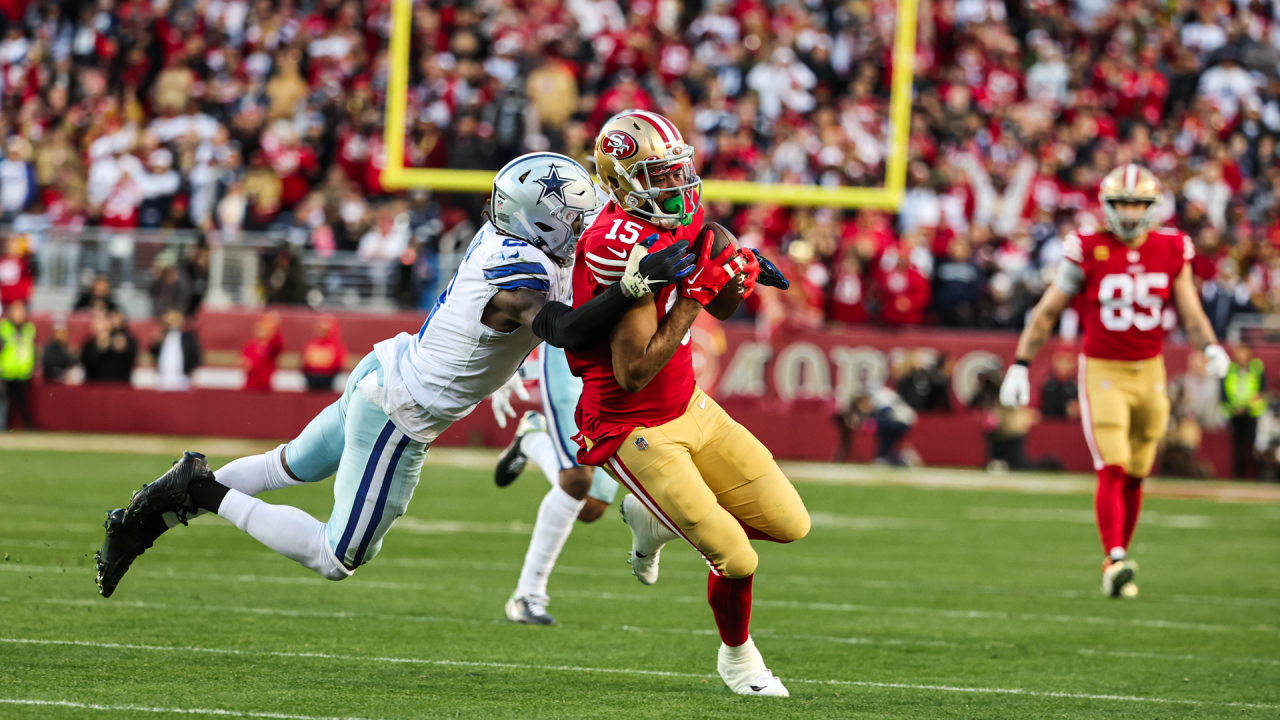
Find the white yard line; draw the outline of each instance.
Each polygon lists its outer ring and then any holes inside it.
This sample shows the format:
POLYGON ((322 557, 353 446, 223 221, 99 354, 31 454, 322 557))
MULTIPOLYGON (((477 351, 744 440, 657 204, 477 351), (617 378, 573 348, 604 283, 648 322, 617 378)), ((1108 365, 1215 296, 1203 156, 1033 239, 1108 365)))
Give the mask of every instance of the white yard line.
MULTIPOLYGON (((718 679, 716 675, 624 668, 598 668, 594 667, 432 659, 342 655, 310 652, 303 653, 172 646, 163 646, 18 638, 0 638, 3 643, 55 646, 69 646, 142 651, 208 653, 230 655, 332 660, 350 662, 365 662, 526 670, 558 672, 571 672, 702 679, 718 679)), ((1224 706, 1263 709, 1280 709, 1280 704, 1242 703, 1120 695, 1028 690, 1020 688, 992 688, 845 680, 787 679, 795 683, 984 694, 992 694, 1086 700, 1097 700, 1201 706, 1224 706)), ((304 716, 262 715, 257 717, 298 718, 302 720, 313 720, 304 716)))
POLYGON ((341 718, 262 712, 204 708, 166 708, 126 705, 107 705, 56 700, 23 699, 13 698, 0 698, 0 704, 24 706, 48 706, 101 711, 124 712, 140 712, 170 714, 208 715, 232 717, 265 718, 276 720, 362 720, 358 718, 341 718))
MULTIPOLYGON (((1274 634, 1280 633, 1278 627, 1267 625, 1228 625, 1136 618, 1128 621, 1116 618, 1051 614, 1015 613, 1000 611, 865 605, 846 603, 828 603, 773 600, 755 598, 753 606, 802 610, 859 613, 882 615, 935 616, 955 619, 1042 622, 1088 625, 1108 625, 1222 633, 1239 632, 1274 634)), ((333 581, 305 576, 222 575, 218 574, 134 571, 132 574, 155 578, 189 579, 294 585, 330 585, 333 581)), ((690 596, 562 590, 556 594, 563 596, 630 602, 671 602, 701 604, 707 602, 703 596, 690 596)), ((385 590, 438 591, 439 587, 432 584, 361 580, 350 584, 363 588, 385 590)), ((87 568, 2 563, 0 571, 57 574, 65 574, 68 570, 89 572, 87 568)), ((488 589, 478 586, 465 586, 476 589, 488 589)))

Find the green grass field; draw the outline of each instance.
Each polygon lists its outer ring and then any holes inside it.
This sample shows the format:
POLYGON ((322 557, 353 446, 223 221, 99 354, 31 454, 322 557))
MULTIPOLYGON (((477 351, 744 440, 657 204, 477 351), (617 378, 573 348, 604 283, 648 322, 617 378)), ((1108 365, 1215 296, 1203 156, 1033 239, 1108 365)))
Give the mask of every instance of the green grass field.
MULTIPOLYGON (((595 525, 578 525, 550 585, 558 628, 529 628, 506 623, 501 607, 514 587, 545 480, 533 469, 506 491, 497 489, 484 469, 446 466, 430 460, 409 512, 388 535, 381 555, 346 582, 330 583, 285 560, 215 516, 172 531, 141 558, 109 601, 96 596, 92 557, 102 539, 102 514, 170 465, 167 455, 0 450, 0 718, 139 718, 180 711, 271 718, 559 717, 958 717, 1280 717, 1280 504, 1151 499, 1136 541, 1141 598, 1113 601, 1097 592, 1100 556, 1087 494, 1046 494, 806 482, 797 484, 816 521, 810 537, 790 547, 762 544, 752 631, 769 665, 792 690, 787 700, 735 697, 714 674, 718 638, 705 600, 706 568, 688 547, 669 546, 657 586, 640 586, 623 561, 630 534, 613 511, 595 525)), ((268 495, 327 518, 333 484, 327 482, 268 495)))

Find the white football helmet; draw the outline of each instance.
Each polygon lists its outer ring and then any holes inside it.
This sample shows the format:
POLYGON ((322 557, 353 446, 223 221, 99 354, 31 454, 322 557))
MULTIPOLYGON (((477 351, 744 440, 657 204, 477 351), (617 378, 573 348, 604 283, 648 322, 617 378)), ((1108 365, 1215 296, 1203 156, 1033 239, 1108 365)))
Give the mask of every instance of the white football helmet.
POLYGON ((578 239, 587 225, 588 216, 594 216, 601 204, 591 175, 578 163, 566 156, 545 152, 525 155, 512 161, 499 171, 494 180, 490 208, 491 222, 501 233, 522 239, 542 249, 560 266, 565 267, 573 262, 578 239))

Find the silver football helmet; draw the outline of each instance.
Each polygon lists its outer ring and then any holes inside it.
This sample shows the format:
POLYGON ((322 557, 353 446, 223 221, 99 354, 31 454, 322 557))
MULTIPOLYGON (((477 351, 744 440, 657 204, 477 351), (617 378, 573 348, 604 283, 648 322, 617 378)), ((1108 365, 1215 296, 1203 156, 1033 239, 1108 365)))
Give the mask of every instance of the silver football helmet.
POLYGON ((542 249, 561 267, 572 264, 579 237, 601 205, 592 177, 579 163, 563 155, 545 152, 525 155, 513 160, 500 170, 494 179, 490 210, 491 222, 501 233, 522 239, 542 249))

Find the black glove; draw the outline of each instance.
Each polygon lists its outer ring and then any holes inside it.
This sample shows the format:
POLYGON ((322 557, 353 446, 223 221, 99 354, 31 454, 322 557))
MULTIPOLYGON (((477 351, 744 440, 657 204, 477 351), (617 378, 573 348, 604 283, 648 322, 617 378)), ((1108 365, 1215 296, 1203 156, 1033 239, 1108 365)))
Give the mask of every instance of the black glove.
POLYGON ((759 251, 753 248, 751 251, 755 254, 761 269, 757 282, 761 284, 785 290, 789 288, 790 282, 774 264, 763 256, 759 251))
POLYGON ((646 252, 658 238, 658 234, 653 234, 634 247, 625 272, 619 283, 627 297, 638 298, 649 292, 653 292, 672 284, 691 273, 696 262, 696 258, 687 252, 690 243, 682 240, 652 254, 646 252))

